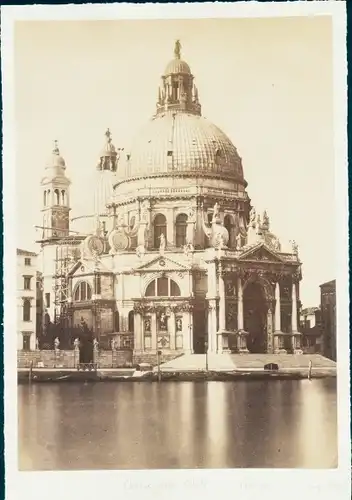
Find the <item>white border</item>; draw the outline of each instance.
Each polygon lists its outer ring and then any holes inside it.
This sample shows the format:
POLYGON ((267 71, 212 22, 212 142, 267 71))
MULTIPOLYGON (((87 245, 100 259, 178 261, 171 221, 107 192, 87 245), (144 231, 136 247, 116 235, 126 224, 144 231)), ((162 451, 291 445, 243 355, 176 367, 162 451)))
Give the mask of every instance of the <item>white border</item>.
MULTIPOLYGON (((1 6, 3 102, 3 140, 4 218, 4 304, 5 316, 4 321, 6 473, 6 498, 33 498, 40 499, 85 498, 94 499, 104 496, 127 499, 132 498, 148 498, 159 494, 171 500, 185 494, 209 497, 235 498, 236 494, 249 500, 268 495, 284 496, 285 500, 296 499, 305 495, 312 499, 329 500, 334 497, 342 499, 350 499, 350 432, 349 377, 348 257, 347 148, 347 75, 345 42, 346 36, 345 2, 309 2, 259 3, 254 2, 191 4, 152 4, 140 5, 120 4, 44 6, 1 6), (15 20, 133 19, 251 17, 282 17, 304 15, 333 15, 334 43, 335 135, 336 197, 336 214, 337 280, 338 386, 339 467, 334 470, 308 470, 248 469, 167 471, 107 471, 35 473, 17 472, 17 442, 16 355, 15 329, 16 307, 15 303, 16 235, 14 219, 14 202, 16 198, 14 136, 13 25, 15 20)), ((331 237, 331 230, 326 228, 327 239, 331 237)))

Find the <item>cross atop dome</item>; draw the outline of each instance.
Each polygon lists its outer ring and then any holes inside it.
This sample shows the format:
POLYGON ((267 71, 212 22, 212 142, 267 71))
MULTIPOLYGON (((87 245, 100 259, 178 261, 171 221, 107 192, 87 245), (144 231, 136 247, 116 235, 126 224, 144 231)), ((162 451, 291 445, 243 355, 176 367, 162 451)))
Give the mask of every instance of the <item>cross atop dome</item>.
POLYGON ((52 152, 54 153, 52 154, 60 155, 59 147, 58 145, 58 141, 56 140, 54 140, 54 144, 52 152))

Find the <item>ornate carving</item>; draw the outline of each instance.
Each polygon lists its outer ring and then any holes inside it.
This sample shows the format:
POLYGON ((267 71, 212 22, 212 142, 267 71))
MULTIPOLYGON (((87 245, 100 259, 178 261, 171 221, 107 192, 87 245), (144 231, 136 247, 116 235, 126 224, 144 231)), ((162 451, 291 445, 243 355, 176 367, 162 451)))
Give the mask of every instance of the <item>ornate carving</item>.
POLYGON ((191 223, 195 223, 196 221, 196 212, 194 208, 193 207, 189 207, 187 210, 188 222, 191 223))
POLYGON ((111 247, 111 253, 124 251, 128 249, 130 245, 130 241, 126 234, 120 229, 115 229, 110 233, 109 238, 109 243, 111 247))
POLYGON ((233 296, 235 293, 235 285, 233 281, 232 280, 228 280, 225 285, 226 295, 229 296, 233 296))
POLYGON ((227 310, 226 319, 227 326, 230 330, 234 330, 236 328, 237 320, 237 309, 235 304, 230 302, 227 306, 227 310))
POLYGON ((105 247, 103 238, 93 235, 86 237, 85 244, 85 246, 87 250, 91 256, 100 256, 103 254, 104 250, 105 247))

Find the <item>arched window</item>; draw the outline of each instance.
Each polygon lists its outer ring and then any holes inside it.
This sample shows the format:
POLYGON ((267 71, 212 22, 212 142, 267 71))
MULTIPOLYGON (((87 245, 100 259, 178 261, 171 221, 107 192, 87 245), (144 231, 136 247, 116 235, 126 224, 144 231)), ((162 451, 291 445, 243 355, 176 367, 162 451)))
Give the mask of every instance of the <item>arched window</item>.
POLYGON ((56 189, 54 190, 55 200, 55 204, 58 205, 60 204, 60 193, 58 189, 56 189))
POLYGON ((47 202, 47 193, 48 192, 44 191, 44 202, 43 200, 44 206, 46 206, 47 202))
POLYGON ((233 247, 234 243, 233 241, 234 239, 234 232, 235 226, 234 228, 233 218, 229 215, 227 214, 224 218, 224 226, 227 230, 229 235, 229 240, 228 244, 230 248, 233 247))
POLYGON ((166 240, 166 227, 167 229, 166 221, 166 217, 162 214, 157 214, 154 220, 154 248, 159 248, 160 244, 160 238, 161 234, 163 234, 166 240))
POLYGON ((186 214, 179 214, 176 219, 176 247, 180 248, 186 245, 187 223, 187 219, 188 219, 186 214))
POLYGON ((66 194, 64 189, 63 191, 62 189, 61 194, 62 205, 66 205, 66 194))
POLYGON ((134 311, 130 311, 128 315, 128 326, 129 332, 134 332, 134 311))
POLYGON ((23 321, 30 321, 31 319, 31 303, 30 299, 27 298, 23 300, 23 321))
POLYGON ((136 222, 136 220, 135 216, 131 216, 129 223, 129 227, 131 231, 134 227, 136 222))
POLYGON ((210 224, 212 223, 213 215, 210 213, 207 214, 208 223, 210 224))
POLYGON ((154 280, 148 284, 145 294, 145 296, 150 297, 156 296, 156 280, 154 280))
POLYGON ((74 296, 74 300, 77 301, 82 301, 91 300, 92 295, 92 291, 91 287, 88 283, 83 281, 78 284, 75 290, 74 296))
POLYGON ((173 280, 169 278, 163 278, 158 278, 149 283, 146 289, 145 296, 152 297, 158 296, 159 297, 166 297, 168 296, 173 297, 177 297, 181 296, 180 288, 177 283, 173 280))

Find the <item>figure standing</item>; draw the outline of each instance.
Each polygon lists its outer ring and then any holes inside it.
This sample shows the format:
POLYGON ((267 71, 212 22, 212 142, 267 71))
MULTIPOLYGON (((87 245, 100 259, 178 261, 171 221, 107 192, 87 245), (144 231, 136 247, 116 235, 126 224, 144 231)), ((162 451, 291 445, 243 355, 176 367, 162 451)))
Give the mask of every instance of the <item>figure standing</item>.
POLYGON ((58 349, 59 351, 60 341, 58 337, 56 337, 54 341, 54 346, 56 351, 58 351, 58 349))
POLYGON ((166 245, 166 241, 165 237, 163 233, 161 233, 161 235, 159 237, 160 241, 159 250, 160 254, 163 254, 165 250, 166 245))

